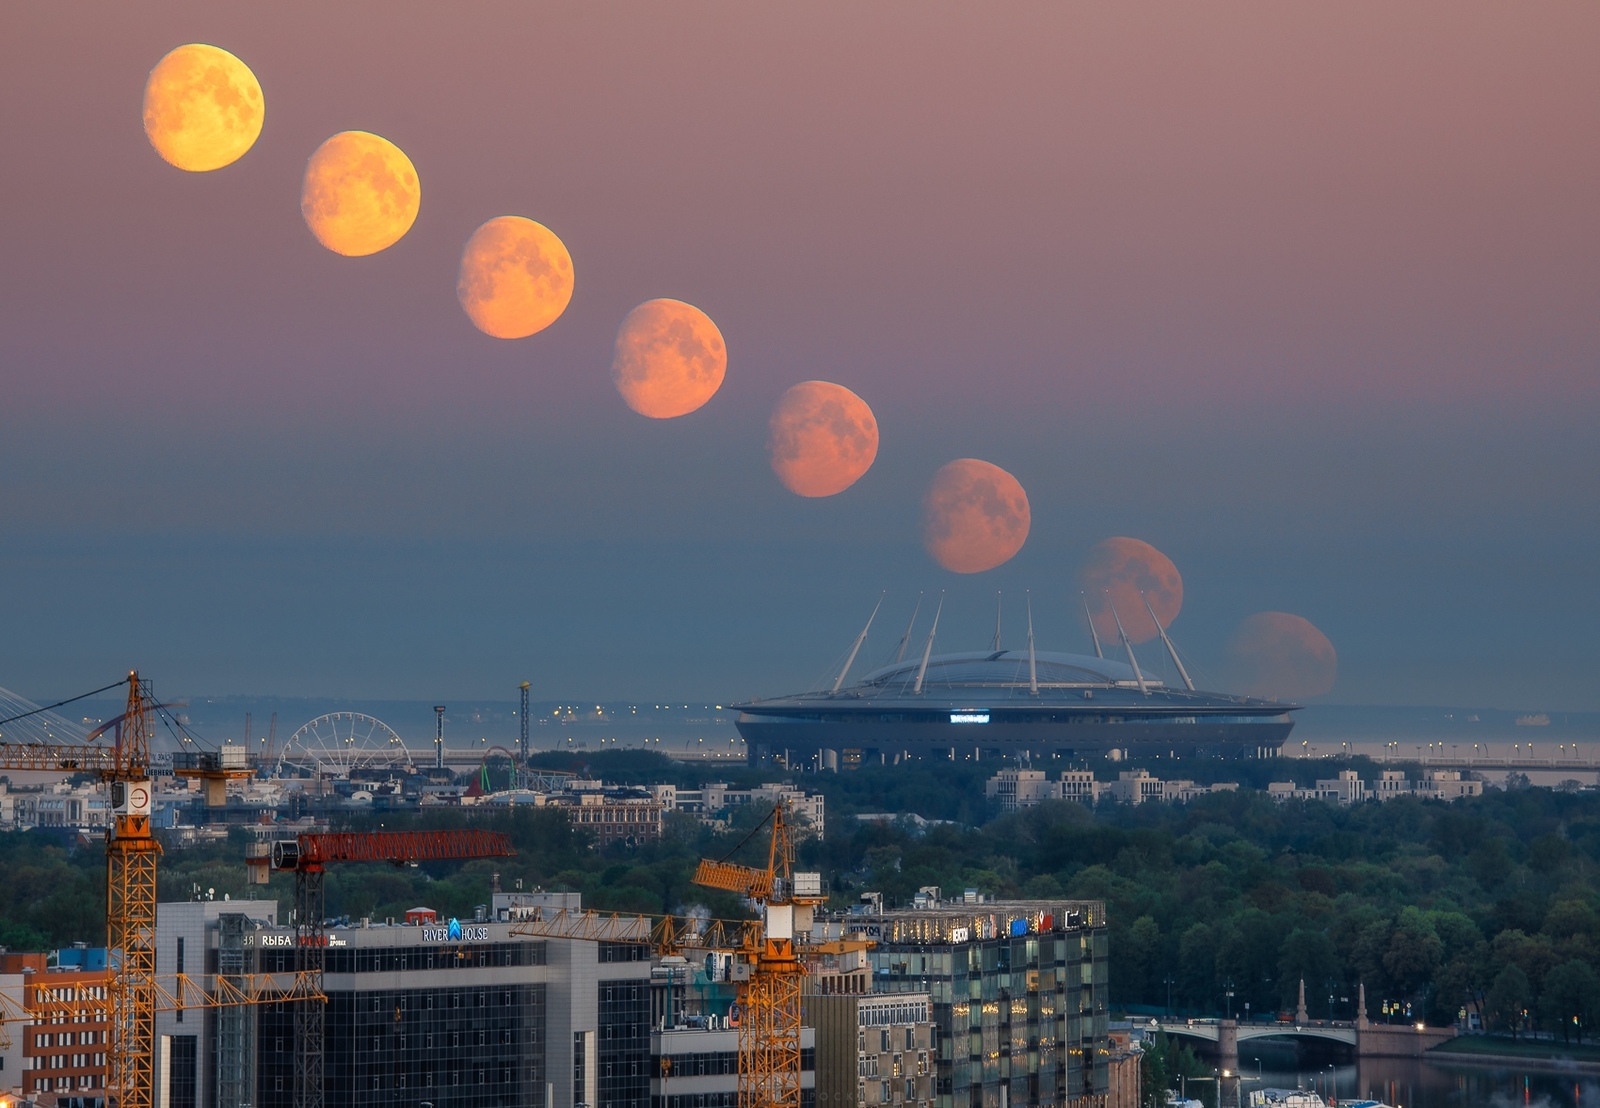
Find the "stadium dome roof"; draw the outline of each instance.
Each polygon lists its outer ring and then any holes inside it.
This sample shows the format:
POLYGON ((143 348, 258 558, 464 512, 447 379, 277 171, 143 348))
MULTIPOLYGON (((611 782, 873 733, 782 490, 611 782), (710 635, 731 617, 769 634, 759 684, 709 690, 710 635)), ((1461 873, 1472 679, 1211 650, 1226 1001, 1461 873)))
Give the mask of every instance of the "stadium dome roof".
MULTIPOLYGON (((1003 650, 994 652, 973 652, 936 655, 929 659, 923 680, 924 688, 970 688, 1027 686, 1030 680, 1028 652, 1003 650)), ((1108 686, 1137 681, 1133 669, 1127 664, 1093 656, 1050 652, 1035 652, 1035 667, 1039 684, 1043 686, 1108 686)), ((856 687, 860 693, 913 686, 922 663, 920 657, 884 667, 867 674, 856 687)), ((1161 682, 1145 673, 1145 684, 1158 687, 1161 682)))

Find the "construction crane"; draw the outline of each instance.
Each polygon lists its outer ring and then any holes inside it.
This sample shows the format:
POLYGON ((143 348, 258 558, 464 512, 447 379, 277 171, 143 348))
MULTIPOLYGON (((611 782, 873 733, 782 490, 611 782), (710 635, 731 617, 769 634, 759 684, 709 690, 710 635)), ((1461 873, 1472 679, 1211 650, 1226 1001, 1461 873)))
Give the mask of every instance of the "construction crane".
POLYGON ((772 831, 766 868, 757 869, 722 861, 702 859, 692 880, 698 885, 735 892, 752 902, 763 918, 763 927, 743 933, 742 953, 749 965, 749 975, 739 984, 739 1108, 801 1108, 801 995, 805 969, 797 944, 811 929, 813 910, 823 902, 818 874, 805 874, 798 886, 793 871, 793 843, 786 815, 786 805, 780 800, 771 813, 772 831))
POLYGON ((758 869, 724 861, 702 859, 693 878, 695 884, 737 893, 751 902, 763 918, 749 921, 711 921, 693 918, 631 916, 577 910, 533 911, 513 927, 513 934, 582 940, 650 943, 660 955, 677 955, 683 949, 731 951, 743 961, 738 977, 739 1108, 801 1108, 801 998, 806 969, 800 945, 811 930, 814 909, 824 902, 819 874, 793 874, 793 844, 785 804, 780 800, 770 817, 772 828, 766 868, 758 869))
MULTIPOLYGON (((321 994, 327 944, 324 886, 325 867, 335 863, 386 862, 399 866, 424 861, 502 857, 515 855, 507 834, 478 830, 342 833, 308 833, 272 844, 271 868, 295 874, 295 914, 296 970, 321 994)), ((324 1036, 326 1003, 310 1002, 296 1007, 294 1053, 295 1071, 294 1108, 321 1108, 323 1101, 324 1036)))
MULTIPOLYGON (((8 724, 127 685, 125 712, 91 731, 84 742, 0 741, 0 769, 95 774, 110 785, 112 817, 106 832, 107 868, 107 946, 111 973, 104 1010, 110 1026, 108 1093, 119 1108, 154 1108, 154 1016, 160 1010, 326 999, 320 994, 321 981, 299 973, 285 985, 276 974, 218 975, 210 993, 201 982, 182 974, 163 982, 155 975, 156 873, 160 849, 151 824, 153 792, 150 771, 151 713, 158 708, 148 684, 134 670, 126 679, 44 708, 34 708, 0 722, 8 724), (95 742, 110 731, 115 739, 109 746, 95 742)), ((70 1014, 38 999, 20 1009, 0 1002, 0 1039, 6 1039, 5 1023, 70 1014)))
POLYGON ((114 967, 110 983, 110 1038, 108 1091, 120 1108, 153 1108, 153 1047, 157 989, 155 977, 156 871, 160 848, 151 828, 152 788, 149 772, 152 698, 149 687, 134 671, 126 680, 71 700, 78 700, 127 684, 127 700, 124 714, 91 734, 92 739, 114 728, 116 741, 109 747, 90 743, 0 742, 0 769, 95 773, 111 787, 111 820, 106 832, 107 872, 107 948, 114 967))

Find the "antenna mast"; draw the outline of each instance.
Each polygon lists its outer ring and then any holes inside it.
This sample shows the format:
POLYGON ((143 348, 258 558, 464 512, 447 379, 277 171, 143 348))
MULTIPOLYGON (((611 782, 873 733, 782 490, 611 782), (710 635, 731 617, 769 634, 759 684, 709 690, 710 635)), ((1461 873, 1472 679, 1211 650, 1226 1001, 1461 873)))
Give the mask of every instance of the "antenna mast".
POLYGON ((525 768, 529 755, 529 704, 530 682, 524 681, 519 684, 520 696, 520 714, 519 718, 520 726, 520 756, 525 768))
POLYGON ((866 624, 856 639, 842 668, 835 680, 830 691, 833 695, 838 693, 847 674, 867 636, 871 625, 882 604, 885 593, 880 592, 880 596, 866 624))
POLYGON ((1121 623, 1113 603, 1107 593, 1107 602, 1111 609, 1122 642, 1125 648, 1130 665, 1134 672, 1136 681, 1142 694, 1149 696, 1148 687, 1137 662, 1131 643, 1121 623))
POLYGON ((1086 596, 1080 592, 1083 607, 1093 643, 1096 657, 1104 659, 1104 656, 1100 641, 1093 622, 1092 616, 1087 604, 1086 596))
POLYGON ((997 653, 1001 651, 1001 622, 1003 593, 997 589, 997 602, 996 621, 993 642, 993 651, 997 653))
POLYGON ((939 616, 942 611, 943 592, 941 596, 920 663, 915 681, 913 692, 918 695, 922 692, 924 679, 938 625, 939 616))
POLYGON ((1174 646, 1152 608, 1146 595, 1141 592, 1141 599, 1157 629, 1163 643, 1185 686, 1188 691, 1195 691, 1195 686, 1178 656, 1174 646))

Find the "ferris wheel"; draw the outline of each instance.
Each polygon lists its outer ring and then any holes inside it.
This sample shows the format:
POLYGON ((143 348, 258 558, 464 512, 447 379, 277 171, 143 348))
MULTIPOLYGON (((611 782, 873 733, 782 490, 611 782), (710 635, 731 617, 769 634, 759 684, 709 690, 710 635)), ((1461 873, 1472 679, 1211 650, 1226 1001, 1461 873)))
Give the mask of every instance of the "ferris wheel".
POLYGON ((413 767, 410 751, 396 732, 381 720, 359 712, 334 712, 317 717, 300 727, 285 743, 277 767, 279 775, 308 775, 347 778, 353 774, 368 776, 390 771, 410 772, 413 767))

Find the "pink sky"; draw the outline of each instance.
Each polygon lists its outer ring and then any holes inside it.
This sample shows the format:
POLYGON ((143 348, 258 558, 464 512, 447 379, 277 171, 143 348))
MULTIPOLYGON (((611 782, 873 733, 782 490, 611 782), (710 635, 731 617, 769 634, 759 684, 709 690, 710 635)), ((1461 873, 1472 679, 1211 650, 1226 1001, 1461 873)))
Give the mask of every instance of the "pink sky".
MULTIPOLYGON (((64 636, 40 657, 0 655, 0 672, 65 673, 81 656, 63 628, 94 622, 82 588, 120 572, 102 537, 128 529, 181 549, 191 536, 483 537, 599 543, 606 556, 574 555, 549 596, 605 594, 597 569, 710 612, 778 571, 748 549, 652 584, 661 544, 726 535, 788 549, 822 535, 833 544, 784 580, 799 596, 735 627, 724 663, 769 693, 855 630, 857 600, 931 569, 917 542, 917 504, 934 470, 953 457, 985 458, 1015 474, 1029 493, 1034 528, 1006 588, 1070 581, 1092 544, 1118 533, 1154 542, 1184 571, 1189 637, 1218 647, 1251 610, 1292 610, 1318 623, 1341 649, 1340 696, 1407 698, 1396 657, 1433 674, 1438 696, 1470 693, 1511 654, 1562 653, 1562 673, 1594 670, 1592 550, 1600 379, 1600 7, 1461 3, 1116 3, 1069 4, 312 4, 59 7, 9 4, 0 16, 0 139, 6 152, 0 234, 0 584, 0 600, 64 636), (262 139, 239 163, 209 175, 175 171, 150 150, 139 124, 144 75, 167 50, 190 40, 222 45, 255 69, 268 103, 262 139), (380 133, 407 152, 422 179, 421 216, 403 241, 373 258, 337 258, 307 232, 297 207, 304 160, 326 137, 352 127, 380 133), (533 338, 506 343, 476 332, 454 296, 461 245, 483 220, 511 213, 546 223, 573 253, 577 291, 565 316, 533 338), (701 411, 661 426, 627 411, 610 383, 611 340, 628 309, 654 296, 688 300, 716 320, 730 351, 725 385, 701 411), (805 379, 838 381, 872 404, 883 439, 874 469, 840 498, 802 504, 767 472, 762 438, 773 403, 805 379), (793 621, 794 654, 760 671, 748 645, 793 621)), ((262 655, 220 672, 177 650, 173 664, 232 688, 321 680, 262 655)), ((327 630, 356 609, 314 600, 278 603, 262 618, 327 630)), ((182 572, 144 610, 177 641, 182 572)), ((1525 687, 1557 696, 1568 680, 1529 660, 1525 687)), ((674 645, 645 637, 642 672, 674 645)))

